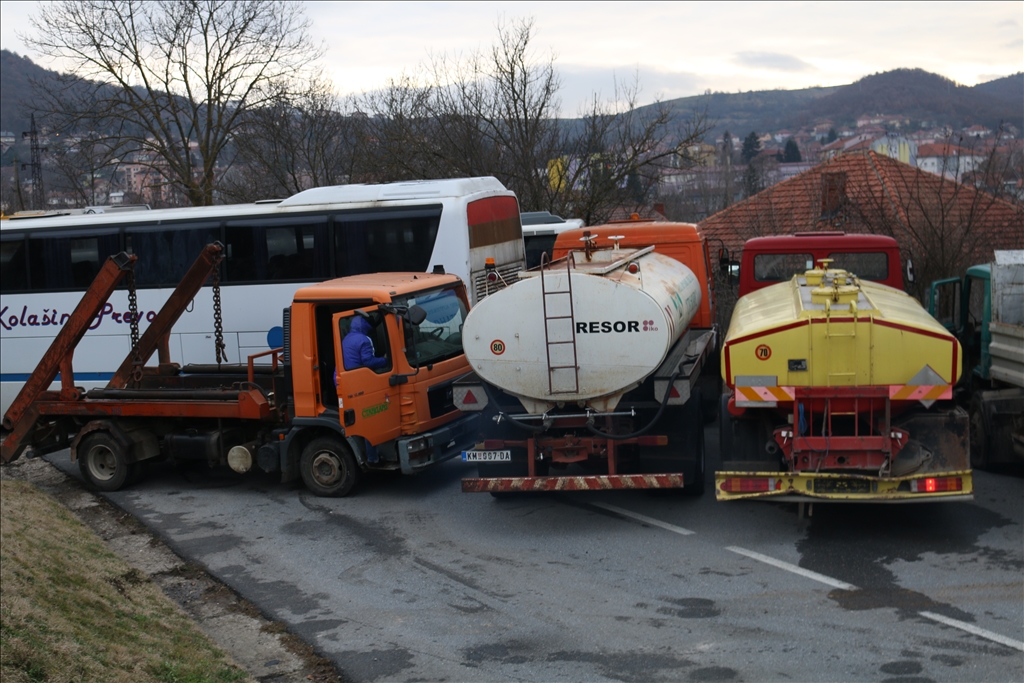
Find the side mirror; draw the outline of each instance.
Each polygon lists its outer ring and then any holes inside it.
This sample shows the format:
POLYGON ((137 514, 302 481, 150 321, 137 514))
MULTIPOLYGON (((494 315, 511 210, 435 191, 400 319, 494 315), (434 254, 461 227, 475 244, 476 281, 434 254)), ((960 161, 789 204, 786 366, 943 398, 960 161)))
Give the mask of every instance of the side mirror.
POLYGON ((906 275, 908 283, 914 283, 915 281, 914 268, 912 260, 908 259, 906 263, 906 275))
POLYGON ((417 305, 413 305, 408 309, 407 318, 411 324, 418 326, 426 319, 427 315, 426 310, 417 305))

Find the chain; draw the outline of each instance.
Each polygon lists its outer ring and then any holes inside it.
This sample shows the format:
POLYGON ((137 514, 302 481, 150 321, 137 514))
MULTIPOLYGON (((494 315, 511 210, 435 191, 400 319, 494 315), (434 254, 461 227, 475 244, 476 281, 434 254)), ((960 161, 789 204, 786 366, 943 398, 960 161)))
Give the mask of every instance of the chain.
POLYGON ((132 376, 133 385, 137 388, 141 382, 143 377, 142 361, 140 356, 139 345, 140 336, 139 331, 139 319, 137 299, 136 282, 134 270, 130 269, 127 274, 128 293, 133 365, 132 376))
POLYGON ((213 299, 214 313, 215 335, 215 353, 218 366, 223 362, 227 362, 228 358, 226 354, 223 338, 222 321, 222 313, 219 270, 220 266, 219 260, 213 272, 213 299))

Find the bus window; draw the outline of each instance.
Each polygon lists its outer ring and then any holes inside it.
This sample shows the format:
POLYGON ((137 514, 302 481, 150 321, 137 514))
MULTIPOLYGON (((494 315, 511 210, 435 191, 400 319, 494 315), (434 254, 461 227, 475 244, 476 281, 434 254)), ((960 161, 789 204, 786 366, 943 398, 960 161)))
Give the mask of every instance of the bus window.
POLYGON ((135 269, 137 286, 176 286, 206 245, 220 239, 220 232, 217 223, 183 225, 142 228, 129 228, 126 232, 126 251, 139 257, 135 269))
POLYGON ((441 213, 439 209, 422 212, 383 212, 375 214, 341 215, 335 217, 335 246, 337 277, 363 273, 412 271, 426 271, 436 240, 441 213))
POLYGON ((234 282, 256 282, 302 280, 322 280, 329 277, 329 253, 327 245, 327 216, 300 216, 292 218, 264 221, 228 223, 225 235, 227 255, 227 279, 234 282))
POLYGON ((25 291, 28 287, 26 250, 24 235, 3 235, 0 245, 0 290, 6 293, 17 291, 25 291))
POLYGON ((107 257, 120 251, 118 232, 94 233, 88 236, 61 231, 43 233, 31 236, 29 252, 32 277, 30 283, 33 290, 45 290, 85 288, 91 284, 107 257))
POLYGON ((887 279, 889 274, 888 254, 880 252, 861 252, 859 253, 830 253, 829 258, 834 260, 830 267, 846 270, 856 275, 860 278, 875 281, 887 279))
POLYGON ((788 281, 794 274, 801 274, 814 267, 813 255, 807 253, 792 253, 788 254, 756 254, 754 261, 754 278, 760 282, 775 282, 788 281))

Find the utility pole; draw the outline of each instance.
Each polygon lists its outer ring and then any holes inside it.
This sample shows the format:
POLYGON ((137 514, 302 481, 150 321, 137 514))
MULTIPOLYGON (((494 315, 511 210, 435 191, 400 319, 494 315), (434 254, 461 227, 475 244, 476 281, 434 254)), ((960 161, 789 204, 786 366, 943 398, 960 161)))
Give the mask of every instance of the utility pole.
POLYGON ((31 167, 32 197, 32 208, 36 210, 44 210, 45 204, 42 177, 42 162, 41 155, 48 150, 40 147, 38 132, 33 113, 31 117, 31 123, 30 132, 22 132, 22 138, 30 141, 31 162, 27 164, 21 164, 22 171, 31 167))

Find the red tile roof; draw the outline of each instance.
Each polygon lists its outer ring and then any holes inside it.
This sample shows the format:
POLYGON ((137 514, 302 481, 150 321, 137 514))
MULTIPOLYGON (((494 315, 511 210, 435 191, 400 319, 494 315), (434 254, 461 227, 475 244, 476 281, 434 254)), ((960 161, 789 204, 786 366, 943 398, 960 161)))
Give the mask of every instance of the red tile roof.
POLYGON ((961 274, 968 265, 990 261, 994 249, 1024 249, 1024 207, 929 173, 872 151, 843 154, 769 188, 704 220, 699 226, 708 238, 721 240, 733 255, 739 256, 744 242, 752 237, 819 230, 839 229, 847 232, 887 234, 899 241, 904 260, 914 258, 919 284, 940 277, 961 274), (823 216, 823 193, 836 197, 836 187, 844 198, 838 209, 823 216), (832 191, 822 193, 826 184, 832 191))

